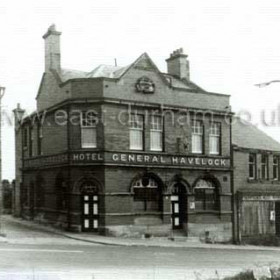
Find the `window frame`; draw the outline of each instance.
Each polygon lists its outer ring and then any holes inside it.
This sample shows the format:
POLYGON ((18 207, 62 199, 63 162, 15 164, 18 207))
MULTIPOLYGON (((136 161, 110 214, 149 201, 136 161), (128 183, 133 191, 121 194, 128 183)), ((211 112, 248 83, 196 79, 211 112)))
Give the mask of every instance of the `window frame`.
POLYGON ((255 153, 249 153, 248 162, 249 171, 248 174, 248 178, 251 180, 256 180, 257 178, 257 154, 255 153), (254 174, 252 175, 254 176, 250 176, 250 167, 253 166, 253 170, 252 168, 254 174), (252 161, 250 161, 251 156, 254 160, 252 161))
POLYGON ((145 139, 144 135, 145 131, 145 118, 143 114, 139 114, 135 113, 136 114, 130 114, 129 117, 129 150, 140 151, 144 151, 145 149, 145 139), (135 142, 133 145, 132 140, 132 132, 136 132, 134 131, 140 131, 141 139, 140 144, 141 142, 141 146, 137 147, 136 148, 135 142), (139 125, 139 123, 142 123, 138 128, 137 125, 139 125), (138 118, 139 118, 142 120, 139 122, 138 118), (132 119, 135 117, 137 119, 132 119), (136 123, 136 127, 134 127, 134 126, 136 123))
POLYGON ((38 155, 42 155, 42 147, 43 133, 43 129, 41 124, 39 123, 38 122, 37 129, 37 153, 38 155))
POLYGON ((198 179, 194 187, 195 211, 211 212, 219 212, 220 210, 220 194, 218 188, 218 186, 210 179, 204 178, 198 179), (197 185, 199 181, 204 181, 208 184, 210 184, 214 187, 208 187, 202 188, 204 187, 198 187, 197 185), (210 195, 214 198, 213 202, 209 208, 209 203, 212 200, 206 199, 210 197, 210 195), (200 195, 202 195, 204 199, 197 199, 198 194, 199 193, 195 191, 200 191, 200 195), (201 208, 197 208, 197 201, 201 202, 202 207, 201 208), (214 192, 210 194, 205 193, 207 190, 211 190, 214 192))
POLYGON ((131 190, 132 190, 133 197, 133 201, 138 202, 143 202, 143 210, 139 210, 137 211, 145 213, 150 212, 160 212, 161 196, 160 186, 156 180, 150 177, 147 179, 149 180, 149 184, 147 186, 143 186, 142 181, 143 177, 133 182, 131 190), (157 210, 153 210, 149 209, 148 203, 152 203, 151 202, 157 203, 157 210), (134 190, 139 190, 140 192, 136 191, 134 190))
POLYGON ((151 115, 150 118, 150 151, 153 151, 160 152, 164 151, 164 146, 163 142, 164 136, 164 120, 163 116, 159 115, 151 115), (152 143, 155 143, 152 141, 152 137, 153 133, 159 133, 160 137, 160 148, 156 148, 152 147, 152 143), (155 122, 155 119, 159 120, 155 122))
POLYGON ((269 156, 266 154, 261 154, 261 179, 265 180, 269 180, 269 156), (265 159, 265 162, 262 160, 265 159))
POLYGON ((280 156, 278 155, 273 155, 273 180, 275 181, 279 181, 280 177, 279 179, 279 166, 280 156), (276 159, 276 164, 274 160, 276 159))
POLYGON ((192 120, 191 130, 192 144, 191 150, 193 154, 204 154, 204 139, 205 135, 204 130, 204 124, 202 120, 198 120, 194 119, 196 120, 192 120), (197 150, 194 150, 194 136, 199 136, 201 139, 201 151, 197 150), (202 130, 199 132, 194 132, 194 130, 202 130), (194 125, 199 123, 201 125, 197 126, 196 125, 194 125))
POLYGON ((97 114, 95 112, 91 111, 82 111, 80 117, 80 134, 81 148, 84 149, 88 149, 97 148, 97 120, 95 119, 95 121, 89 120, 86 118, 89 117, 89 114, 93 114, 95 116, 92 118, 96 118, 97 118, 97 114), (96 132, 94 132, 94 139, 90 144, 88 140, 85 144, 83 133, 83 130, 89 130, 91 129, 96 132))
POLYGON ((26 149, 27 149, 28 145, 28 127, 24 127, 23 130, 23 148, 26 149))
POLYGON ((32 126, 29 126, 29 157, 32 157, 34 154, 34 130, 32 126))
POLYGON ((220 122, 212 122, 210 123, 209 132, 209 154, 212 155, 221 155, 221 148, 222 150, 221 143, 221 135, 222 127, 220 122), (218 147, 218 151, 216 152, 211 151, 211 139, 217 139, 218 147), (217 131, 216 129, 215 125, 219 126, 217 131), (218 131, 218 134, 217 132, 218 131))

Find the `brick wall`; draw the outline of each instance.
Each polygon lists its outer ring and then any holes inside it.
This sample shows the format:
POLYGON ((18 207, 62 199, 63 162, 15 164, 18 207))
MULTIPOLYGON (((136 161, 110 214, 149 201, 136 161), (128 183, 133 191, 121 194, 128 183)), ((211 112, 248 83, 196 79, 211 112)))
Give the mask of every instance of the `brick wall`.
POLYGON ((194 92, 187 92, 183 90, 172 89, 162 81, 161 77, 155 71, 147 71, 134 68, 127 72, 121 80, 117 82, 107 80, 103 82, 105 84, 103 97, 125 99, 123 100, 137 101, 151 103, 163 104, 177 106, 184 106, 210 110, 212 109, 217 110, 224 110, 229 104, 229 96, 194 92), (147 76, 155 83, 155 93, 146 95, 135 91, 135 86, 137 79, 142 76, 147 76))

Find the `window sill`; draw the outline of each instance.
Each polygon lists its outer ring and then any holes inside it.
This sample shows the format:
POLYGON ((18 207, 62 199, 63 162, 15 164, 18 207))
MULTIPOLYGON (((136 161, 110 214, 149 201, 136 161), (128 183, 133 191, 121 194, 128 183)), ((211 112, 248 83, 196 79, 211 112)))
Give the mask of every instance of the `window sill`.
POLYGON ((279 181, 268 179, 259 179, 247 178, 247 182, 250 183, 266 183, 279 182, 279 181))
POLYGON ((256 183, 260 180, 253 178, 247 178, 247 182, 250 183, 256 183))
POLYGON ((194 212, 197 214, 218 214, 216 215, 220 214, 220 211, 218 210, 195 210, 194 212))
POLYGON ((280 180, 278 179, 272 179, 271 182, 273 184, 280 184, 280 180))
POLYGON ((155 215, 160 215, 163 213, 160 211, 156 212, 144 211, 140 211, 132 213, 137 216, 140 215, 138 216, 145 215, 152 215, 150 216, 155 215))

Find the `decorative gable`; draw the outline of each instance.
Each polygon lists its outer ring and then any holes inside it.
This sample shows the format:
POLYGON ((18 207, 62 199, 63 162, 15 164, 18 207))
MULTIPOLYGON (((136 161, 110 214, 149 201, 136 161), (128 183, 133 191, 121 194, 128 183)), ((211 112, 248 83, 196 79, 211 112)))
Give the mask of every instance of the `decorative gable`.
POLYGON ((140 56, 133 66, 133 68, 138 69, 149 71, 153 71, 158 69, 154 65, 151 60, 145 52, 144 54, 140 56))

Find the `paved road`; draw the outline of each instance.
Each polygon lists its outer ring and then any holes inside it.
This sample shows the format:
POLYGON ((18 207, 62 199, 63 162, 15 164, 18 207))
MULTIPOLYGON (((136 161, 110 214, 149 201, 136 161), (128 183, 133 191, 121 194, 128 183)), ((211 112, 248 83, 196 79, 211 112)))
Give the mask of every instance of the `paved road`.
POLYGON ((56 235, 40 231, 35 231, 22 225, 6 222, 3 229, 7 234, 9 243, 0 243, 0 279, 42 279, 46 280, 79 279, 83 280, 92 279, 146 279, 165 279, 188 280, 195 279, 195 274, 213 275, 217 269, 220 275, 226 274, 255 265, 259 265, 280 262, 280 251, 263 251, 206 249, 182 248, 165 248, 125 247, 96 245, 73 240, 56 235))

